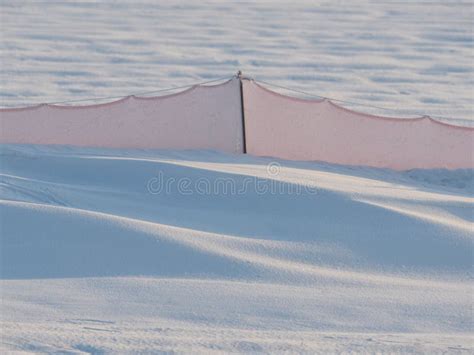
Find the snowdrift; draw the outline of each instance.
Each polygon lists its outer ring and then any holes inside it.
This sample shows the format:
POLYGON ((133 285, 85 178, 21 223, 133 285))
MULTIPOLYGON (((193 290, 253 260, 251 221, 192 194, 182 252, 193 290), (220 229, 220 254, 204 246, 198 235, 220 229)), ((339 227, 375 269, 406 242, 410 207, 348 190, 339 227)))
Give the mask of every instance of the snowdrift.
POLYGON ((218 342, 221 351, 284 351, 307 352, 357 343, 377 351, 413 351, 414 335, 424 343, 422 350, 438 351, 471 346, 472 263, 473 193, 472 170, 425 170, 406 172, 276 160, 241 155, 196 151, 181 152, 145 150, 3 145, 1 151, 1 241, 2 333, 4 349, 51 352, 87 349, 91 352, 110 351, 149 351, 168 347, 185 351, 208 350, 218 342), (236 189, 200 192, 203 182, 216 187, 224 180, 236 189), (166 190, 150 189, 149 182, 158 177, 173 184, 166 190), (186 180, 190 189, 183 193, 178 182, 186 180))

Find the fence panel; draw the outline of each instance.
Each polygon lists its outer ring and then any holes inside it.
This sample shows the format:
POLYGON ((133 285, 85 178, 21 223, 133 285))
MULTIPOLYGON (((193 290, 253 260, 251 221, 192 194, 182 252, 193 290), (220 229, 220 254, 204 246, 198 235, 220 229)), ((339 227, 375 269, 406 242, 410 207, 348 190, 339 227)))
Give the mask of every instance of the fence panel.
POLYGON ((235 78, 221 84, 210 86, 196 86, 179 93, 160 97, 142 98, 131 96, 111 103, 85 106, 65 106, 43 105, 29 108, 0 110, 0 143, 43 144, 56 144, 98 147, 124 148, 209 149, 232 153, 243 153, 240 90, 239 80, 235 78))
POLYGON ((370 166, 402 170, 416 168, 474 168, 473 155, 474 129, 449 125, 435 121, 428 117, 412 119, 391 118, 368 115, 352 111, 339 106, 327 100, 304 100, 281 95, 265 88, 251 80, 243 80, 247 152, 250 154, 296 160, 322 161, 340 164, 370 166))

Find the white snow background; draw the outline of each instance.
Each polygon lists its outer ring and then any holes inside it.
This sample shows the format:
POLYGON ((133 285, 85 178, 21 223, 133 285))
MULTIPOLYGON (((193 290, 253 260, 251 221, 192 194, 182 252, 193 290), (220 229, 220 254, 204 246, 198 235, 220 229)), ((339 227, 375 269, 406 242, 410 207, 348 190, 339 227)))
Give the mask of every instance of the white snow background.
POLYGON ((1 105, 12 106, 95 97, 116 96, 182 85, 232 75, 239 69, 249 76, 317 94, 397 110, 393 112, 363 107, 354 107, 369 113, 390 114, 423 114, 472 119, 473 81, 473 7, 470 1, 291 1, 284 2, 166 1, 108 1, 102 2, 80 1, 9 1, 1 0, 1 105))
MULTIPOLYGON (((1 265, 0 351, 35 353, 230 353, 340 353, 473 353, 473 270, 474 186, 472 170, 415 170, 403 172, 309 162, 296 162, 204 151, 167 151, 4 145, 0 149, 1 265), (156 177, 173 182, 168 190, 156 191, 156 177), (219 182, 230 180, 236 190, 224 192, 219 182), (176 184, 180 181, 190 182, 185 191, 176 184), (206 183, 219 190, 205 191, 206 183)), ((249 76, 322 95, 396 109, 399 114, 422 113, 460 118, 472 123, 473 45, 473 3, 452 1, 314 2, 259 2, 131 1, 89 2, 1 1, 1 105, 8 106, 128 94, 192 83, 232 75, 240 68, 249 76)), ((377 109, 359 107, 360 111, 389 114, 377 109)))

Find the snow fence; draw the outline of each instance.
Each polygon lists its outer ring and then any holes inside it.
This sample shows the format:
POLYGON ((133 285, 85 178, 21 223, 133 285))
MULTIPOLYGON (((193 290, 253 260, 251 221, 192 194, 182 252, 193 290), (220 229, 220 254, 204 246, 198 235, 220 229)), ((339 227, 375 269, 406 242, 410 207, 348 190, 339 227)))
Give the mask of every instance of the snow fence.
POLYGON ((282 95, 267 89, 252 80, 235 78, 221 84, 209 86, 198 85, 176 94, 150 98, 131 96, 110 103, 85 106, 62 106, 45 104, 26 108, 0 110, 0 143, 39 144, 54 144, 118 148, 187 149, 207 149, 233 153, 244 153, 294 160, 322 161, 331 163, 389 168, 399 170, 418 168, 474 168, 474 129, 446 124, 426 116, 412 119, 382 117, 355 112, 342 107, 327 100, 306 100, 282 95), (242 107, 246 119, 242 121, 242 107))
POLYGON ((111 103, 83 106, 62 106, 45 104, 26 108, 0 110, 0 142, 4 143, 69 145, 97 147, 124 148, 189 149, 209 149, 232 153, 239 153, 243 151, 242 120, 239 79, 234 78, 221 84, 209 86, 194 86, 184 91, 175 94, 150 98, 130 96, 111 103))
POLYGON ((455 126, 436 121, 427 116, 411 119, 382 117, 355 112, 342 107, 328 100, 308 100, 285 96, 269 90, 252 80, 243 80, 244 105, 247 152, 252 155, 269 156, 293 160, 322 161, 339 164, 379 167, 400 170, 419 168, 474 168, 474 132, 472 128, 455 126))

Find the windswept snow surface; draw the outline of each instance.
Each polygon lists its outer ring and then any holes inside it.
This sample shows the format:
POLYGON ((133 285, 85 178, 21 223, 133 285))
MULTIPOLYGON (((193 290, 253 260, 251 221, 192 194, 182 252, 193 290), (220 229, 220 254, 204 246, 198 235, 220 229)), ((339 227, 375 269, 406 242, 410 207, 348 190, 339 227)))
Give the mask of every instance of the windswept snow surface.
POLYGON ((9 106, 97 97, 119 96, 184 85, 231 75, 241 68, 245 75, 317 94, 365 104, 390 108, 395 112, 364 106, 343 105, 368 113, 387 115, 436 115, 473 120, 474 47, 473 32, 474 5, 470 0, 301 1, 218 1, 200 0, 158 1, 154 0, 74 1, 41 1, 1 0, 0 5, 0 64, 1 82, 0 105, 9 106))
POLYGON ((472 337, 473 176, 472 170, 395 172, 386 170, 284 161, 203 151, 184 152, 3 145, 1 151, 1 349, 37 352, 145 352, 149 351, 216 352, 343 352, 472 352, 474 348, 472 337))
MULTIPOLYGON (((215 153, 14 146, 0 147, 1 269, 0 351, 77 353, 177 351, 182 352, 426 352, 473 353, 473 174, 472 170, 401 172, 313 163, 300 163, 215 153)), ((452 123, 472 125, 474 66, 472 23, 474 7, 471 1, 280 1, 264 2, 178 1, 0 1, 0 106, 13 106, 97 97, 122 96, 229 76, 240 69, 249 76, 312 93, 396 110, 390 112, 374 107, 343 104, 359 111, 384 115, 435 115, 462 118, 452 123)))

